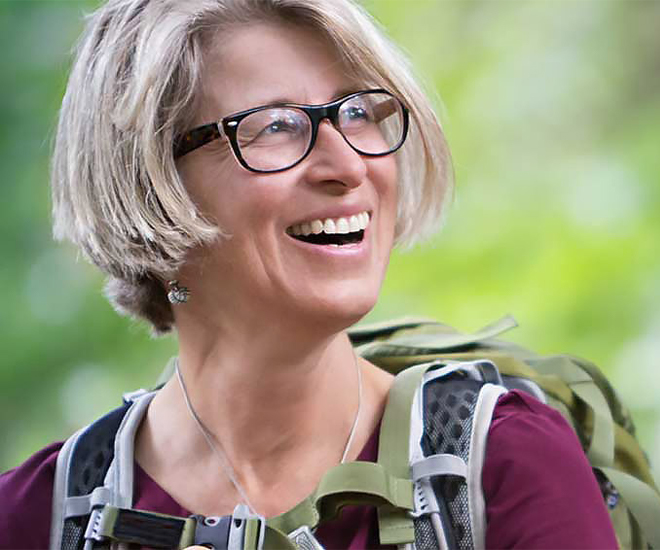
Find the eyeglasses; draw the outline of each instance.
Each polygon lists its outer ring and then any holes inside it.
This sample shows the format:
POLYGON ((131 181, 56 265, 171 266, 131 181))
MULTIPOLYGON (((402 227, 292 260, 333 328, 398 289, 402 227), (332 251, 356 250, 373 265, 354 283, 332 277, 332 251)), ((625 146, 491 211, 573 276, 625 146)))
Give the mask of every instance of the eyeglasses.
POLYGON ((352 93, 323 105, 277 104, 258 107, 232 114, 218 122, 203 125, 189 131, 176 140, 174 148, 174 157, 178 158, 223 136, 227 139, 238 162, 249 171, 261 173, 279 172, 292 167, 301 162, 313 148, 321 121, 327 118, 351 148, 361 155, 376 157, 390 154, 401 147, 406 138, 409 122, 408 110, 399 99, 382 88, 352 93))

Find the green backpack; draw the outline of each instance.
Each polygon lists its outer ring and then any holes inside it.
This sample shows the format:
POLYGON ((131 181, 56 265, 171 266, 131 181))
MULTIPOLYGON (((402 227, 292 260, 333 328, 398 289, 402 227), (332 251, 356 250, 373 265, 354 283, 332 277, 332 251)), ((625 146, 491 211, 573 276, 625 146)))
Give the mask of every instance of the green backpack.
POLYGON ((637 441, 631 415, 599 368, 584 359, 569 355, 540 356, 515 344, 493 338, 518 325, 512 317, 508 316, 472 334, 463 334, 448 326, 430 321, 391 322, 361 327, 350 332, 359 355, 393 374, 404 372, 410 366, 433 361, 443 363, 487 360, 496 365, 505 387, 527 390, 559 411, 574 429, 601 485, 610 489, 605 496, 620 548, 660 548, 660 494, 652 476, 648 459, 637 441))
POLYGON ((541 357, 513 344, 493 338, 517 324, 509 316, 469 336, 447 326, 429 321, 392 322, 355 328, 348 332, 357 353, 396 376, 381 425, 377 463, 357 462, 341 464, 326 473, 315 492, 289 512, 269 519, 252 515, 240 504, 232 516, 181 518, 132 509, 132 456, 134 433, 154 392, 132 393, 123 405, 69 438, 60 452, 56 470, 51 527, 51 550, 105 547, 112 541, 157 548, 184 548, 194 543, 218 549, 320 549, 312 531, 321 522, 335 517, 346 504, 370 504, 378 507, 380 543, 420 550, 446 548, 483 548, 486 524, 481 479, 486 437, 497 398, 509 388, 523 389, 560 411, 576 431, 600 485, 622 548, 660 548, 660 497, 647 460, 635 438, 632 419, 601 372, 592 363, 567 355, 541 357))

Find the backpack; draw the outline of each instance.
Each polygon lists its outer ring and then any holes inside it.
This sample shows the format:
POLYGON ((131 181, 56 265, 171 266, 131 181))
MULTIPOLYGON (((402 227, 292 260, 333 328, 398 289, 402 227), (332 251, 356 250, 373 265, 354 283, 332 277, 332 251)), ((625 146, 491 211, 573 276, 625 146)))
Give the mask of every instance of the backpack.
POLYGON ((660 495, 652 477, 648 461, 635 438, 631 416, 599 369, 587 361, 566 355, 542 357, 516 345, 493 338, 517 324, 509 316, 473 334, 462 334, 448 326, 428 321, 412 320, 357 327, 348 332, 357 353, 396 376, 381 425, 377 463, 356 462, 341 464, 326 473, 315 492, 289 512, 267 520, 239 504, 232 516, 182 518, 132 509, 133 443, 135 432, 154 393, 141 390, 125 396, 123 405, 67 439, 58 457, 54 489, 50 549, 72 550, 82 548, 107 547, 112 541, 156 548, 183 548, 196 543, 219 549, 322 548, 312 533, 318 523, 335 517, 346 504, 371 504, 378 507, 380 543, 415 549, 484 548, 486 523, 481 478, 486 440, 494 407, 500 395, 510 389, 521 389, 560 411, 575 430, 594 471, 614 525, 620 548, 660 548, 660 495))

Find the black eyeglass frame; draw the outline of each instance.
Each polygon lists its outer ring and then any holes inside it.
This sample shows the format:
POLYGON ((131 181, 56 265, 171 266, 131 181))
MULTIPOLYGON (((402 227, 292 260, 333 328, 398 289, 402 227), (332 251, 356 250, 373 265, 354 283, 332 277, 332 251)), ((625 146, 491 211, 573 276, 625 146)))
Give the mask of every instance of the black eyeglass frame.
POLYGON ((402 146, 406 139, 409 125, 409 111, 403 102, 397 97, 385 89, 377 88, 351 93, 328 103, 319 105, 310 105, 290 103, 269 104, 234 113, 216 122, 207 124, 191 129, 175 141, 174 150, 174 156, 175 160, 211 142, 224 136, 228 140, 234 155, 239 164, 249 171, 259 173, 272 173, 284 171, 302 162, 309 154, 313 148, 317 137, 320 122, 327 117, 349 146, 360 155, 372 157, 384 156, 395 152, 402 146), (237 130, 240 122, 245 118, 253 113, 272 108, 285 108, 288 107, 295 108, 304 112, 311 121, 311 134, 308 147, 304 154, 297 160, 289 165, 281 168, 267 170, 257 169, 249 166, 241 154, 237 139, 237 130), (399 141, 394 147, 383 153, 369 153, 362 151, 351 144, 339 127, 338 118, 339 110, 342 104, 355 97, 371 93, 383 93, 388 95, 398 102, 401 108, 403 118, 401 136, 399 141))

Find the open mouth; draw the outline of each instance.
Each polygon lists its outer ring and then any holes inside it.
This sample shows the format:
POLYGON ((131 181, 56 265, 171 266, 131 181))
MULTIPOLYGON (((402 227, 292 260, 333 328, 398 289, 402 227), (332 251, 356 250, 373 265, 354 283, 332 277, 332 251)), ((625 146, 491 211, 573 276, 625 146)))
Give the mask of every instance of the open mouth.
POLYGON ((341 246, 359 243, 363 240, 365 231, 370 222, 370 217, 368 212, 364 211, 356 215, 346 217, 322 219, 318 219, 291 226, 286 230, 289 235, 298 240, 312 244, 319 245, 326 245, 341 246))

